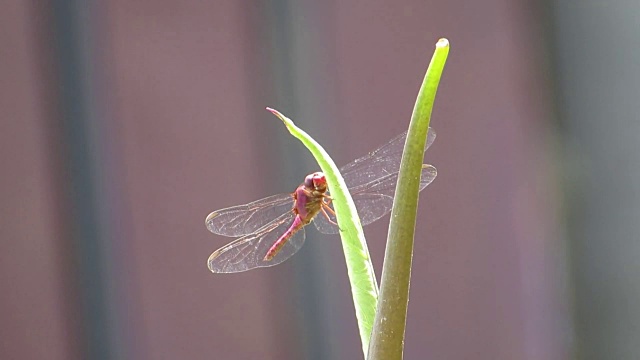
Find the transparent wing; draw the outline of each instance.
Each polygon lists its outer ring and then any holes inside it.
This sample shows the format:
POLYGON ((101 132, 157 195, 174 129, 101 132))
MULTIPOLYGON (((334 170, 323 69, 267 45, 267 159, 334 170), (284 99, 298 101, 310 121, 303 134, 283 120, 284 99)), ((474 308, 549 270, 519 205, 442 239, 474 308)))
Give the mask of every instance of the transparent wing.
POLYGON ((272 266, 281 263, 289 258, 299 250, 304 243, 305 237, 304 227, 302 228, 293 235, 271 261, 263 260, 269 249, 292 224, 295 217, 293 211, 282 215, 258 230, 254 233, 242 237, 226 245, 212 253, 208 260, 208 266, 211 271, 215 273, 232 273, 250 270, 255 268, 272 266))
POLYGON ((295 201, 291 194, 278 194, 255 201, 248 204, 235 206, 215 211, 209 214, 205 221, 208 230, 216 234, 232 237, 236 237, 254 233, 259 229, 292 209, 295 201))
MULTIPOLYGON (((384 145, 362 157, 355 160, 341 168, 340 171, 349 189, 374 181, 387 175, 397 173, 399 170, 402 153, 406 138, 408 132, 404 132, 394 138, 384 145)), ((425 147, 425 151, 429 148, 436 138, 436 134, 434 128, 429 128, 425 147)))
MULTIPOLYGON (((356 187, 350 190, 363 227, 381 218, 390 212, 393 202, 398 175, 397 172, 382 177, 365 184, 356 187)), ((316 227, 320 232, 328 234, 334 234, 339 232, 338 227, 332 223, 322 214, 318 214, 314 219, 314 223, 316 227)), ((425 164, 422 171, 421 175, 420 192, 434 180, 437 175, 437 171, 434 166, 425 164)), ((332 222, 336 222, 335 216, 328 212, 327 213, 332 222)))

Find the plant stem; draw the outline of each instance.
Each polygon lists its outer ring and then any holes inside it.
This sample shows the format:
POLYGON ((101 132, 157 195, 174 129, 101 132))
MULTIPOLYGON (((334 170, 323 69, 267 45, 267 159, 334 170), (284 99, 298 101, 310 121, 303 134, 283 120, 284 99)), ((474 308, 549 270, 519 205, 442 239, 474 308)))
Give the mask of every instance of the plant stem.
POLYGON ((401 163, 392 211, 383 268, 380 295, 369 349, 368 360, 385 360, 402 359, 407 311, 413 249, 420 179, 426 139, 436 93, 449 50, 449 42, 445 39, 439 39, 435 51, 419 92, 413 112, 401 163))

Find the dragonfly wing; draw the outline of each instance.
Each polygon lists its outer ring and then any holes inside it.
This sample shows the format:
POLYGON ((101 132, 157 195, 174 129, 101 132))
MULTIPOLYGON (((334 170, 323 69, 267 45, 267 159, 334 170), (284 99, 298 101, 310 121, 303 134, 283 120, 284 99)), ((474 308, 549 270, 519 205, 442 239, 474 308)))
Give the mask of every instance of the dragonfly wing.
POLYGON ((421 175, 421 179, 419 191, 421 191, 429 185, 436 178, 437 174, 437 169, 432 165, 427 164, 423 164, 421 175))
MULTIPOLYGON (((339 227, 329 221, 325 215, 321 212, 313 218, 313 222, 317 230, 322 233, 327 234, 335 234, 339 233, 339 227)), ((327 211, 327 216, 336 224, 336 217, 327 211)))
POLYGON ((250 270, 255 268, 272 266, 281 263, 289 258, 299 250, 304 243, 305 237, 304 227, 294 234, 271 260, 265 262, 264 258, 270 248, 286 231, 291 225, 295 216, 294 212, 290 212, 281 216, 254 233, 242 237, 228 244, 212 253, 208 260, 208 266, 211 271, 215 273, 232 273, 250 270))
MULTIPOLYGON (((394 138, 384 145, 362 157, 355 160, 341 168, 340 171, 347 185, 350 189, 370 182, 390 174, 397 173, 399 170, 402 153, 406 139, 407 131, 394 138)), ((435 129, 429 127, 427 138, 425 145, 425 151, 432 145, 436 137, 435 129)))
MULTIPOLYGON (((353 197, 363 226, 370 224, 386 215, 391 211, 397 183, 398 173, 394 173, 367 184, 360 187, 363 189, 354 189, 354 193, 353 197)), ((422 169, 419 190, 420 192, 433 181, 437 175, 437 171, 435 167, 431 165, 424 164, 422 169)))
MULTIPOLYGON (((386 214, 390 211, 393 202, 393 198, 382 194, 375 194, 363 193, 353 197, 362 225, 366 225, 378 219, 386 214)), ((335 224, 337 221, 334 215, 327 211, 327 216, 321 213, 315 216, 313 221, 316 227, 321 233, 330 234, 335 234, 339 233, 339 229, 335 224)))
MULTIPOLYGON (((363 185, 350 189, 351 194, 356 202, 356 197, 366 196, 367 197, 373 194, 381 194, 394 198, 399 172, 397 172, 382 177, 363 185)), ((437 175, 437 171, 434 166, 427 164, 423 164, 422 169, 419 191, 421 191, 433 181, 437 175)))
POLYGON ((233 237, 242 236, 255 233, 259 229, 285 213, 290 212, 294 204, 294 200, 291 194, 278 194, 252 202, 248 204, 235 206, 215 211, 208 215, 205 221, 207 228, 213 233, 225 236, 233 237))
MULTIPOLYGON (((393 173, 378 179, 350 190, 363 227, 381 218, 390 212, 393 204, 393 199, 397 182, 398 173, 393 173)), ((338 227, 332 223, 321 213, 314 218, 314 223, 320 232, 328 234, 334 234, 339 232, 338 227)), ((437 175, 437 171, 434 166, 424 164, 421 175, 420 192, 434 180, 437 175)), ((326 213, 332 222, 336 222, 335 216, 328 212, 326 213)))

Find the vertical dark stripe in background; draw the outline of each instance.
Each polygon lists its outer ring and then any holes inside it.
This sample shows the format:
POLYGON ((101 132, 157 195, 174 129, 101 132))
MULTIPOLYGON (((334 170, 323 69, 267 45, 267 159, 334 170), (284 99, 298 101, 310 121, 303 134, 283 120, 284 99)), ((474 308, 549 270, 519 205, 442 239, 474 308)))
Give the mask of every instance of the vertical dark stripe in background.
MULTIPOLYGON (((318 67, 306 57, 310 48, 323 46, 314 40, 321 38, 326 24, 317 18, 330 14, 326 5, 321 12, 313 12, 315 5, 308 1, 296 2, 285 0, 272 0, 261 4, 259 10, 252 14, 248 21, 251 25, 252 38, 260 42, 254 46, 263 50, 260 56, 250 56, 252 63, 247 73, 255 73, 257 67, 263 70, 260 77, 264 80, 263 86, 256 86, 256 77, 250 77, 248 87, 264 91, 253 95, 257 119, 268 117, 264 114, 263 106, 270 106, 280 110, 320 140, 322 136, 319 131, 327 126, 317 121, 327 115, 313 110, 322 106, 324 99, 313 95, 324 92, 322 75, 317 73, 318 67), (309 33, 318 35, 309 39, 304 36, 309 33)), ((333 271, 322 263, 327 253, 328 243, 321 244, 324 235, 319 235, 313 225, 307 228, 305 245, 289 265, 278 270, 287 273, 281 278, 274 280, 276 288, 290 293, 274 295, 281 299, 284 295, 291 299, 290 308, 282 311, 294 311, 298 314, 296 324, 278 324, 278 315, 273 319, 276 333, 290 333, 293 338, 302 339, 299 343, 293 344, 286 338, 278 345, 291 347, 289 355, 296 354, 306 359, 327 359, 336 358, 336 349, 340 339, 339 332, 330 332, 328 324, 333 314, 340 310, 329 308, 331 293, 335 290, 326 279, 332 276, 326 272, 333 271), (282 278, 292 279, 283 285, 282 278)), ((287 184, 300 184, 307 173, 318 170, 310 154, 274 120, 257 125, 265 130, 257 132, 263 139, 256 139, 264 149, 269 148, 277 168, 269 170, 273 179, 286 179, 287 184)))
POLYGON ((640 167, 638 163, 640 128, 638 102, 640 87, 639 11, 640 2, 558 1, 551 3, 555 24, 555 59, 560 116, 565 183, 563 189, 567 203, 569 242, 573 296, 575 336, 572 341, 577 359, 637 359, 640 352, 639 332, 640 326, 640 267, 638 259, 640 244, 638 237, 640 230, 640 167))
POLYGON ((89 9, 91 2, 77 1, 52 1, 52 22, 56 53, 55 53, 59 84, 58 92, 59 116, 63 144, 61 157, 65 174, 64 178, 69 180, 62 190, 66 195, 70 210, 71 247, 75 249, 74 270, 76 285, 78 289, 81 325, 81 343, 84 359, 104 360, 112 358, 112 342, 110 337, 105 280, 103 239, 100 227, 100 221, 97 200, 99 196, 96 184, 96 156, 91 135, 91 128, 95 119, 91 106, 89 72, 87 68, 89 53, 86 40, 92 37, 91 21, 89 9))

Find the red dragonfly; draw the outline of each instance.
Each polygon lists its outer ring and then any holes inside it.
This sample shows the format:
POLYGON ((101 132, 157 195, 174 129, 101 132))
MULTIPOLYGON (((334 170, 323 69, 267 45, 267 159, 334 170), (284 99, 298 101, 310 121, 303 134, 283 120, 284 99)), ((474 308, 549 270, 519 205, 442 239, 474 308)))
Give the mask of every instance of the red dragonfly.
MULTIPOLYGON (((330 205, 331 199, 324 174, 320 171, 307 176, 302 184, 292 193, 279 194, 246 204, 215 211, 208 215, 205 221, 208 230, 216 234, 239 238, 212 253, 208 260, 208 268, 215 273, 229 273, 245 271, 260 267, 272 266, 283 262, 296 253, 302 246, 305 240, 304 227, 312 221, 320 232, 327 234, 335 234, 339 232, 334 212, 330 205)), ((405 132, 379 148, 344 166, 340 170, 355 204, 363 226, 372 223, 391 211, 402 153, 407 133, 405 132)), ((437 174, 436 168, 430 165, 423 165, 420 188, 422 190, 433 181, 437 174)), ((435 132, 429 128, 425 150, 432 144, 436 136, 435 132)))

